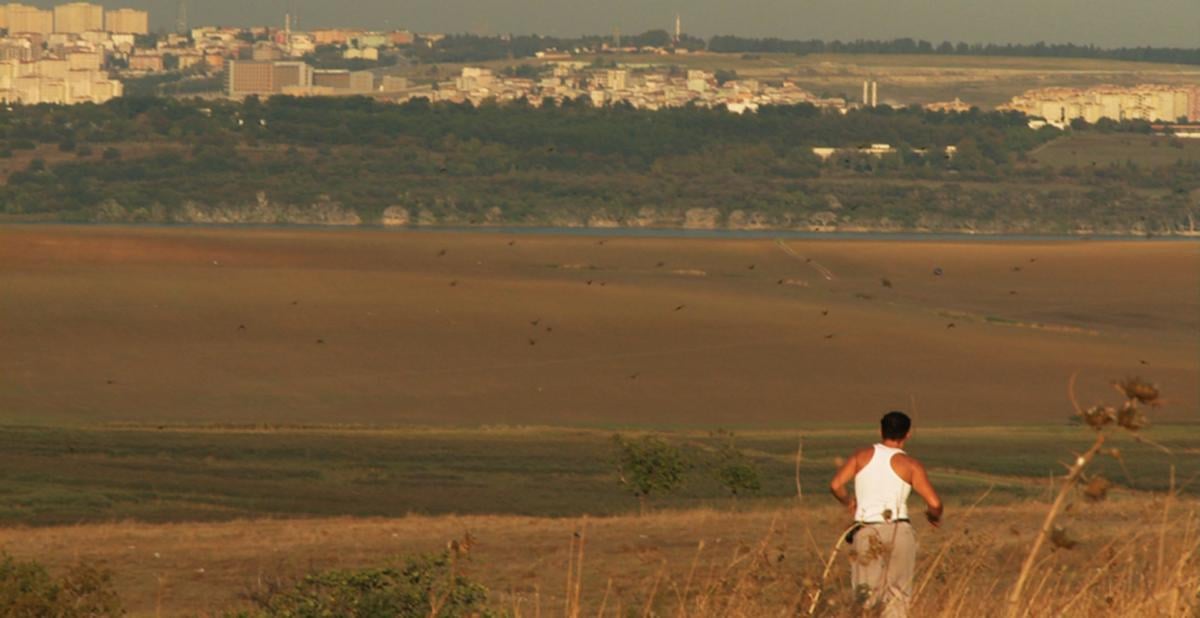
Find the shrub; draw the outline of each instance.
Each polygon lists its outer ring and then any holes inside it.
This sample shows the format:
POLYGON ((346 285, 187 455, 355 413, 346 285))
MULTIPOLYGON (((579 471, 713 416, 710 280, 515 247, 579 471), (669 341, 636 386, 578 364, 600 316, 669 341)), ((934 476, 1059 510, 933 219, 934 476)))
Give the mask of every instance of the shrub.
POLYGON ((758 467, 736 446, 733 434, 728 432, 718 432, 716 437, 723 438, 724 442, 718 450, 715 471, 716 478, 725 489, 734 497, 761 490, 761 481, 758 467))
POLYGON ((646 436, 639 439, 628 440, 619 435, 614 435, 614 441, 617 451, 617 470, 620 483, 628 488, 639 500, 639 511, 644 512, 645 498, 653 493, 670 493, 680 488, 685 480, 684 476, 690 466, 680 449, 654 436, 646 436))
POLYGON ((44 567, 35 562, 20 562, 6 554, 0 554, 0 615, 5 616, 72 618, 111 616, 120 616, 124 614, 119 597, 113 587, 111 572, 82 562, 74 566, 58 579, 53 578, 44 567))
POLYGON ((292 586, 284 589, 249 595, 257 607, 255 611, 234 615, 246 617, 314 618, 332 616, 351 618, 454 618, 462 616, 491 616, 485 608, 487 590, 459 574, 449 553, 437 556, 420 556, 408 559, 402 566, 351 570, 332 570, 306 576, 292 586))

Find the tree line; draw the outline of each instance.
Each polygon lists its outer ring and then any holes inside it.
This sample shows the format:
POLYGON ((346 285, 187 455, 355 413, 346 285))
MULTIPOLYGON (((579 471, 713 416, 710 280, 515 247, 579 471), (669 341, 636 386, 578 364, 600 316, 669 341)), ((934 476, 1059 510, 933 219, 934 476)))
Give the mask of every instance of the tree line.
MULTIPOLYGON (((909 38, 882 40, 827 41, 818 39, 799 40, 776 38, 755 38, 730 35, 717 35, 707 39, 685 35, 677 42, 666 30, 651 30, 643 33, 620 37, 621 47, 683 48, 691 51, 702 50, 718 53, 781 53, 802 55, 819 54, 923 54, 953 56, 966 56, 1079 58, 1181 64, 1200 64, 1200 48, 1156 47, 1151 46, 1107 48, 1091 45, 1040 42, 1024 44, 973 43, 945 41, 938 42, 909 38)), ((600 49, 604 45, 615 46, 616 41, 613 36, 590 35, 568 38, 533 35, 485 36, 458 34, 437 40, 419 41, 406 52, 412 57, 423 62, 481 62, 500 59, 533 57, 539 52, 553 49, 563 51, 600 49)))
MULTIPOLYGON (((977 111, 953 113, 884 108, 831 112, 808 105, 767 107, 746 116, 696 106, 650 112, 625 105, 594 107, 587 101, 469 105, 416 100, 399 105, 364 98, 297 98, 282 96, 244 102, 124 98, 101 105, 18 106, 0 117, 0 159, 49 145, 54 156, 41 155, 10 173, 0 192, 0 214, 80 221, 193 222, 197 209, 245 211, 265 201, 278 206, 271 222, 307 222, 303 214, 338 208, 364 223, 378 222, 389 207, 429 224, 583 224, 596 218, 637 225, 682 226, 689 211, 702 210, 712 226, 734 225, 748 215, 776 227, 836 226, 875 229, 979 229, 983 231, 1064 232, 1087 228, 1175 230, 1190 224, 1191 195, 1200 188, 1200 162, 1151 167, 1130 162, 1084 167, 1040 165, 1031 151, 1062 134, 1054 128, 1030 130, 1021 114, 977 111), (894 147, 890 153, 869 155, 858 147, 882 142, 894 147), (836 155, 822 160, 813 147, 838 147, 836 155)), ((1071 130, 1149 132, 1148 124, 1128 122, 1077 126, 1071 130)))

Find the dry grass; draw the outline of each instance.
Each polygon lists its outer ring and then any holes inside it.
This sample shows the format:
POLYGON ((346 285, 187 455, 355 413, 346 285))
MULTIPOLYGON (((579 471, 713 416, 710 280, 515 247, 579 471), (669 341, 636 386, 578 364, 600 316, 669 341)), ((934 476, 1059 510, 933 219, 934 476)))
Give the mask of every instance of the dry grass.
MULTIPOLYGON (((841 510, 824 504, 738 513, 701 510, 582 520, 496 516, 381 519, 263 520, 208 524, 151 525, 130 523, 0 531, 0 546, 20 557, 35 557, 59 568, 81 558, 105 561, 117 571, 118 587, 135 615, 209 615, 240 604, 244 593, 273 579, 326 568, 377 565, 399 555, 440 551, 468 531, 473 542, 460 566, 465 574, 489 587, 494 604, 517 615, 640 616, 648 610, 659 616, 767 616, 803 614, 816 590, 831 546, 846 524, 841 510)), ((1037 562, 1025 602, 1031 616, 1184 616, 1195 610, 1200 581, 1197 501, 1164 496, 1141 495, 1098 504, 1073 493, 1061 524, 1076 547, 1052 550, 1037 562)), ((1019 561, 1036 533, 1046 503, 1028 502, 951 510, 941 531, 922 527, 914 616, 981 616, 1001 613, 1019 561)), ((837 557, 816 615, 855 615, 848 583, 848 566, 843 553, 837 557)))

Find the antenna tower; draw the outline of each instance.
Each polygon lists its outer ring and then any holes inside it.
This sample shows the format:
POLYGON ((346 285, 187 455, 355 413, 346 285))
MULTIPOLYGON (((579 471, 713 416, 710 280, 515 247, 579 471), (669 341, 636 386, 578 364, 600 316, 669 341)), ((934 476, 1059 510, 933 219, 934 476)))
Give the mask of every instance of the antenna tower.
POLYGON ((188 29, 187 0, 178 0, 177 5, 176 26, 175 24, 177 34, 187 34, 188 29))

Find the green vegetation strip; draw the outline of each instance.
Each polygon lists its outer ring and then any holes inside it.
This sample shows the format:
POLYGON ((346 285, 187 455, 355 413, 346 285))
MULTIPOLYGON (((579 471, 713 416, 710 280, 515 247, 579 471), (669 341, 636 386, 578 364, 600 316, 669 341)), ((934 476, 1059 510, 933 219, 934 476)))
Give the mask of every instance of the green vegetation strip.
POLYGON ((1083 152, 1107 152, 1106 157, 1075 156, 1076 146, 1036 150, 1063 134, 1055 129, 1030 130, 1022 114, 973 112, 958 114, 887 108, 830 113, 809 105, 768 107, 742 117, 719 109, 636 110, 628 106, 594 107, 587 101, 470 105, 432 104, 422 99, 399 105, 362 98, 274 98, 264 101, 184 101, 135 97, 118 99, 101 106, 17 107, 0 120, 0 221, 39 221, 365 225, 619 225, 645 227, 739 227, 751 222, 773 228, 1011 233, 1194 234, 1191 192, 1200 188, 1200 159, 1186 157, 1181 141, 1151 136, 1149 124, 1137 122, 1080 125, 1071 132, 1088 140, 1083 152), (813 153, 814 146, 840 149, 824 161, 813 153), (885 142, 892 150, 871 154, 859 148, 885 142))
MULTIPOLYGON (((162 522, 212 520, 265 516, 398 516, 410 513, 501 513, 558 516, 636 512, 638 498, 617 480, 618 455, 610 431, 554 429, 504 430, 333 429, 43 428, 0 428, 5 449, 0 458, 0 523, 42 525, 127 519, 162 522)), ((1044 495, 1048 478, 1089 441, 1089 430, 1080 426, 976 429, 929 429, 921 431, 908 450, 926 462, 951 504, 970 500, 995 483, 992 500, 1044 495)), ((757 491, 740 491, 736 501, 783 501, 795 499, 794 462, 798 433, 778 431, 733 435, 725 433, 679 432, 657 434, 661 441, 679 449, 686 463, 681 486, 669 493, 650 493, 647 507, 729 506, 731 473, 743 489, 757 485, 757 491)), ((1120 484, 1142 490, 1164 490, 1173 464, 1181 484, 1200 473, 1200 454, 1185 447, 1200 440, 1200 427, 1176 426, 1150 429, 1152 438, 1178 450, 1172 457, 1122 436, 1112 441, 1121 450, 1129 476, 1110 457, 1098 460, 1095 471, 1120 484)), ((836 459, 873 440, 870 430, 826 430, 806 435, 801 476, 807 500, 822 500, 836 459)), ((1184 490, 1197 492, 1195 482, 1184 490)))

